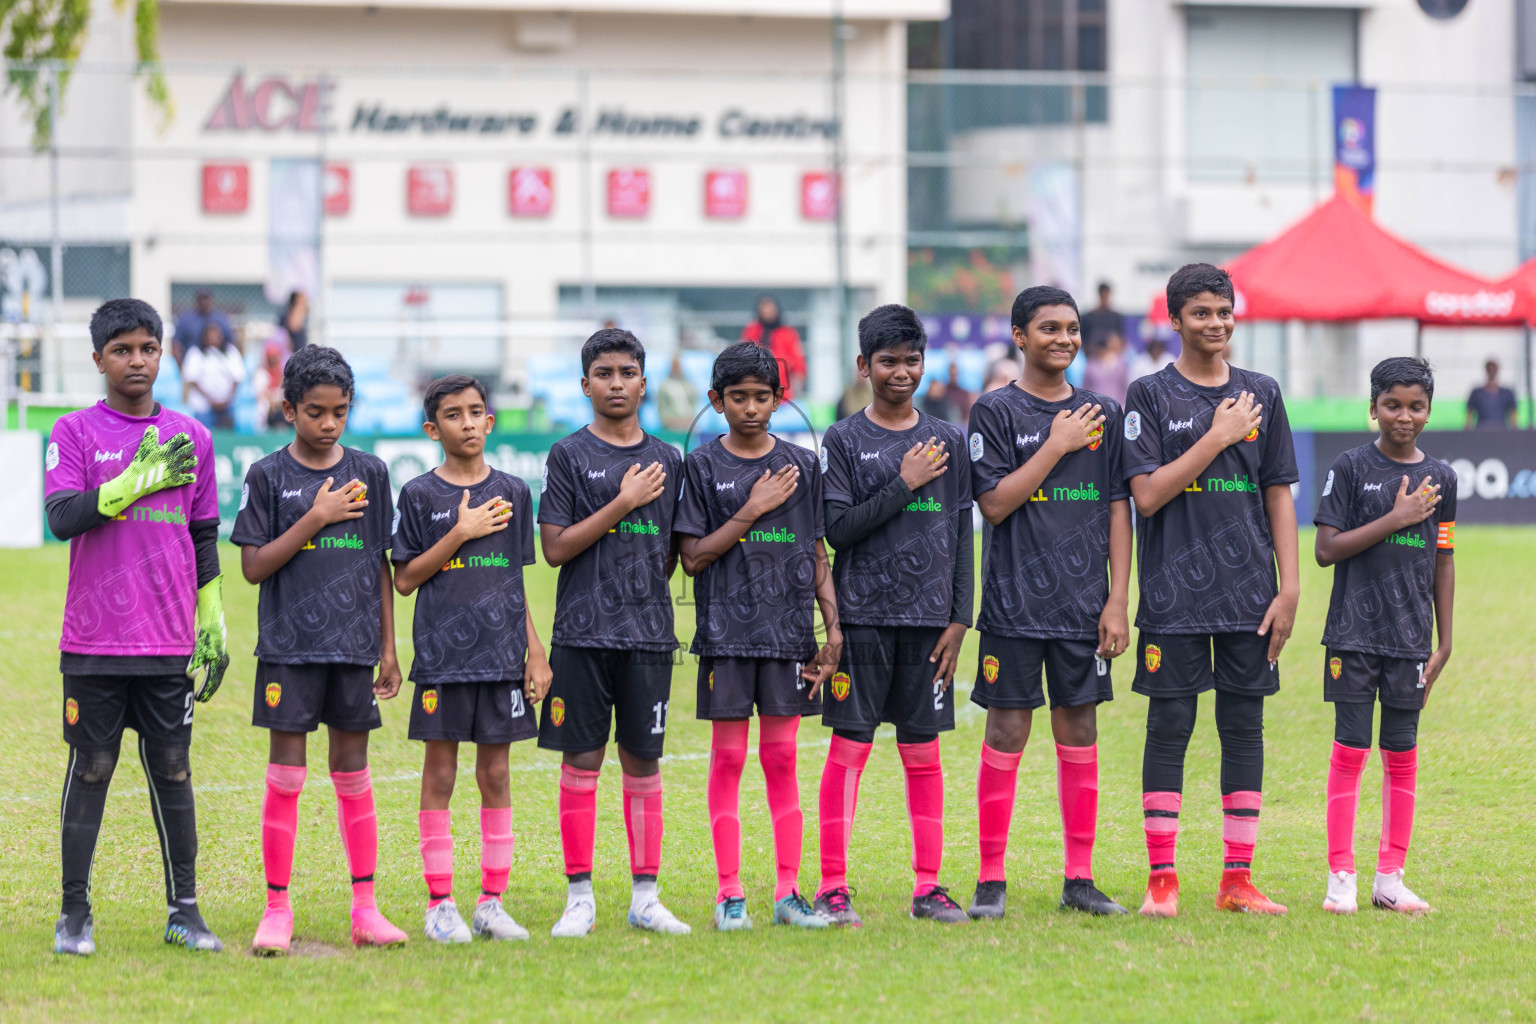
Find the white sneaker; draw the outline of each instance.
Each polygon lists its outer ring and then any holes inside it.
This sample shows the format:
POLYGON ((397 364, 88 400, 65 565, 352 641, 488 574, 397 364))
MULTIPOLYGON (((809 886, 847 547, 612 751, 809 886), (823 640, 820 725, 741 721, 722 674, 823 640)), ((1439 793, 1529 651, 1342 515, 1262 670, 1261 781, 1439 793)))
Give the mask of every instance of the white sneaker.
POLYGON ((470 929, 462 919, 453 900, 444 900, 426 911, 424 933, 429 940, 446 944, 472 942, 472 935, 470 929))
POLYGON ((1401 913, 1415 914, 1429 912, 1430 905, 1405 886, 1403 868, 1390 873, 1376 872, 1373 886, 1372 903, 1377 907, 1401 913))
POLYGON ((551 929, 551 936, 572 938, 585 937, 595 929, 595 899, 592 895, 570 896, 561 917, 551 929))
POLYGON ((1353 914, 1357 912, 1357 875, 1353 872, 1342 871, 1329 873, 1327 880, 1327 890, 1323 907, 1325 911, 1336 914, 1353 914))
POLYGON ((633 927, 659 933, 679 935, 691 933, 691 927, 678 919, 652 894, 642 902, 632 903, 628 916, 628 922, 633 927))
POLYGON ((517 923, 505 909, 500 898, 491 898, 478 903, 472 919, 472 931, 474 935, 496 940, 525 940, 529 938, 529 932, 517 923))

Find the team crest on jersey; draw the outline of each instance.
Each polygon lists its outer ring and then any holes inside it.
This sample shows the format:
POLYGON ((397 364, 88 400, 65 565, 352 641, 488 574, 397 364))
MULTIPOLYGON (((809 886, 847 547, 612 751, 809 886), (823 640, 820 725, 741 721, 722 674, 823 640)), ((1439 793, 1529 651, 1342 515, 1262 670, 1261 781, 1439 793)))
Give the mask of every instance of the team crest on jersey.
POLYGON ((1242 439, 1246 442, 1251 442, 1256 440, 1259 435, 1259 431, 1258 427, 1255 427, 1242 439))
POLYGON ((715 681, 715 674, 713 670, 708 673, 707 682, 708 688, 710 692, 713 692, 715 681))
POLYGON ((428 689, 422 692, 422 707, 426 714, 433 715, 437 709, 438 705, 438 694, 436 689, 428 689))
POLYGON ((270 682, 265 689, 265 701, 267 706, 275 708, 280 703, 282 691, 281 685, 276 682, 270 682))
POLYGON ((984 441, 980 432, 973 432, 970 438, 969 445, 970 458, 972 462, 980 461, 984 455, 984 441))
POLYGON ((992 655, 988 655, 983 659, 982 666, 982 671, 983 677, 988 684, 992 684, 996 682, 999 672, 999 661, 997 657, 992 655))
POLYGON ((543 467, 542 472, 541 487, 540 494, 547 492, 549 475, 549 468, 547 460, 543 467))
POLYGON ((402 515, 402 508, 398 505, 394 511, 393 519, 391 529, 391 535, 398 533, 402 515))
POLYGON ((1123 431, 1125 439, 1129 441, 1135 441, 1141 435, 1141 419, 1138 411, 1129 411, 1125 417, 1123 431))
POLYGON ((56 469, 60 461, 60 454, 59 447, 57 442, 50 442, 46 448, 45 461, 46 470, 51 471, 56 469))
POLYGON ((1102 423, 1096 423, 1089 433, 1087 446, 1090 451, 1096 451, 1101 445, 1103 440, 1104 430, 1102 423))
POLYGON ((829 463, 829 458, 826 445, 819 446, 819 461, 820 469, 823 474, 828 471, 829 463))
POLYGON ((1329 496, 1332 492, 1335 480, 1335 471, 1330 469, 1325 480, 1325 484, 1322 493, 1323 498, 1329 496))
POLYGON ((1149 673, 1156 673, 1161 665, 1162 652, 1159 646, 1154 644, 1150 644, 1145 647, 1144 658, 1145 665, 1149 673))
POLYGON ((68 698, 65 703, 64 716, 67 723, 72 726, 78 723, 79 719, 79 706, 75 698, 68 698))
POLYGON ((550 708, 550 714, 551 720, 556 727, 560 727, 565 719, 565 704, 562 698, 556 697, 551 701, 550 708))
POLYGON ((835 699, 842 701, 846 699, 851 689, 851 679, 848 673, 842 672, 836 672, 831 679, 831 692, 835 699))
POLYGON ((1340 657, 1332 657, 1328 663, 1329 672, 1332 679, 1337 680, 1340 678, 1342 671, 1342 662, 1340 657))
POLYGON ((242 484, 242 490, 238 510, 243 511, 247 506, 249 502, 249 483, 247 482, 242 484))

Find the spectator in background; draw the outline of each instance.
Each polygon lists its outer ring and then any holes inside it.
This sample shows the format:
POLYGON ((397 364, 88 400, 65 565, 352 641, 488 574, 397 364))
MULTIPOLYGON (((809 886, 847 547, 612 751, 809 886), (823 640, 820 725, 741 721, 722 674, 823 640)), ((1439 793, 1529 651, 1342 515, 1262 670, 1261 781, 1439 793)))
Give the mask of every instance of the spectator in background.
POLYGON ((291 293, 281 317, 280 325, 289 335, 291 352, 297 352, 307 344, 307 321, 309 306, 307 295, 302 291, 296 290, 291 293))
POLYGON ((1472 391, 1467 401, 1467 415, 1465 425, 1467 429, 1514 429, 1517 425, 1518 401, 1512 389, 1501 386, 1499 382, 1500 365, 1495 359, 1490 359, 1485 363, 1486 383, 1472 391))
POLYGON ((1130 361, 1128 376, 1131 381, 1156 372, 1175 360, 1168 351, 1166 342, 1159 334, 1153 334, 1147 341, 1145 351, 1132 357, 1130 361))
POLYGON ((662 383, 658 392, 658 411, 663 426, 669 430, 683 432, 690 430, 699 409, 699 397, 697 391, 684 374, 681 354, 673 354, 669 376, 662 383))
POLYGON ((869 379, 855 372, 853 378, 845 388, 837 404, 836 418, 840 420, 863 410, 872 403, 872 388, 869 379))
POLYGON ((211 291, 201 288, 196 294, 193 308, 182 313, 176 320, 172 341, 173 355, 179 364, 183 364, 187 353, 202 346, 209 324, 218 326, 224 343, 234 342, 234 332, 228 319, 223 312, 215 308, 211 291))
POLYGON ((1083 388, 1087 389, 1112 398, 1123 407, 1129 382, 1129 367, 1125 354, 1125 343, 1123 337, 1117 330, 1108 334, 1103 343, 1089 353, 1084 370, 1083 388))
POLYGON ((293 353, 291 337, 288 331, 280 325, 264 341, 262 365, 257 374, 256 383, 257 421, 268 429, 283 427, 285 420, 282 409, 283 375, 287 360, 293 353))
POLYGON ((949 360, 946 381, 941 382, 936 379, 931 382, 923 403, 924 411, 937 418, 959 425, 963 430, 968 423, 970 411, 976 397, 960 384, 958 362, 955 348, 951 345, 948 351, 949 360))
POLYGON ((1112 308, 1112 285, 1104 280, 1098 287, 1099 305, 1081 316, 1081 329, 1084 348, 1090 359, 1107 341, 1111 334, 1124 336, 1124 317, 1112 308))
POLYGON ((1010 358, 1006 358, 995 361, 988 370, 983 388, 984 392, 991 392, 1007 386, 1019 377, 1020 373, 1019 363, 1010 358))
POLYGON ((801 339, 796 329, 781 322, 781 309, 777 299, 771 295, 762 295, 757 302, 755 319, 744 328, 740 340, 767 347, 780 365, 780 380, 785 384, 784 398, 793 398, 805 386, 807 367, 801 339))
POLYGON ((182 367, 184 400, 194 416, 208 428, 229 430, 234 428, 232 405, 239 384, 246 379, 246 371, 242 355, 232 340, 227 340, 218 324, 210 321, 206 324, 200 344, 188 350, 182 367))

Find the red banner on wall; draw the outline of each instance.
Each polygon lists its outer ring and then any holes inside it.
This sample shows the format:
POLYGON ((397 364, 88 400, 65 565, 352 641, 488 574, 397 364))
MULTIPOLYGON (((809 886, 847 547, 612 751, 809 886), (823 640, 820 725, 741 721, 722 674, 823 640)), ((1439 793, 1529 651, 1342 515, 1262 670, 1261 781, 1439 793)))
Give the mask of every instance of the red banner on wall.
POLYGON ((349 164, 339 163, 327 163, 323 170, 323 193, 324 213, 328 216, 345 216, 350 212, 351 192, 351 168, 349 164))
POLYGON ((509 212, 514 217, 542 217, 551 214, 553 201, 553 184, 552 171, 545 167, 520 167, 511 169, 508 180, 509 212))
POLYGON ((835 219, 837 214, 838 190, 835 175, 829 171, 804 172, 801 179, 801 210, 803 219, 823 221, 835 219))
POLYGON ((607 181, 607 209, 610 217, 639 218, 648 216, 651 197, 651 172, 647 168, 620 167, 609 170, 607 181))
POLYGON ((444 165, 412 166, 408 171, 407 198, 408 212, 414 216, 445 216, 452 211, 454 187, 452 167, 444 165))
POLYGON ((746 170, 738 169, 707 170, 704 185, 704 212, 706 217, 712 219, 740 219, 746 215, 748 182, 746 170))
POLYGON ((249 204, 249 169, 247 164, 240 162, 204 163, 202 170, 202 208, 205 213, 234 214, 246 212, 249 204))

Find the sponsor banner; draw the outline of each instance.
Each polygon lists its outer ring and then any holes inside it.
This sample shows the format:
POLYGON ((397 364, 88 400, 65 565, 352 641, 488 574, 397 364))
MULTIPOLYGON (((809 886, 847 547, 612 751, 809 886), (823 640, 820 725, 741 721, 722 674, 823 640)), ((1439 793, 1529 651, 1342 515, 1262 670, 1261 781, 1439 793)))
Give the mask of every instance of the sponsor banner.
POLYGON ((1372 211, 1374 187, 1375 148, 1375 89, 1356 85, 1335 85, 1332 90, 1335 152, 1335 178, 1336 192, 1368 214, 1372 211))
MULTIPOLYGON (((1457 524, 1536 524, 1536 431, 1510 430, 1433 431, 1422 434, 1418 445, 1425 452, 1450 464, 1457 473, 1457 524)), ((1327 482, 1327 476, 1338 454, 1374 440, 1378 435, 1366 432, 1318 432, 1295 434, 1299 467, 1303 469, 1298 498, 1298 521, 1309 524, 1327 482), (1305 449, 1310 452, 1310 467, 1301 456, 1305 449)), ((1423 478, 1408 468, 1412 487, 1423 478)))

